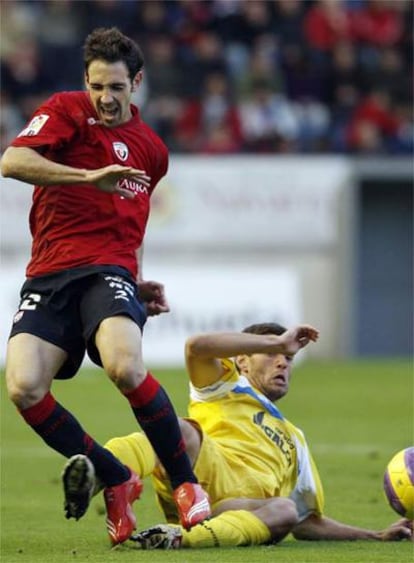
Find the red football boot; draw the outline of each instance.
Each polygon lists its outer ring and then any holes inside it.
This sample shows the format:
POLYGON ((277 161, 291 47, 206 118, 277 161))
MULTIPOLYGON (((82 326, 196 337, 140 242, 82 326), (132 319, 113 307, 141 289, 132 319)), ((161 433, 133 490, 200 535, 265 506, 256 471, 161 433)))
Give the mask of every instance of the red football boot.
POLYGON ((110 487, 104 488, 104 496, 107 513, 107 517, 106 521, 108 533, 112 544, 115 545, 122 543, 128 539, 136 528, 136 518, 132 508, 132 503, 139 498, 143 488, 143 484, 137 475, 131 471, 131 476, 126 482, 110 487))
POLYGON ((211 516, 211 509, 208 495, 199 484, 187 482, 182 484, 174 490, 173 496, 178 512, 180 521, 183 527, 188 530, 195 525, 200 523, 211 516))

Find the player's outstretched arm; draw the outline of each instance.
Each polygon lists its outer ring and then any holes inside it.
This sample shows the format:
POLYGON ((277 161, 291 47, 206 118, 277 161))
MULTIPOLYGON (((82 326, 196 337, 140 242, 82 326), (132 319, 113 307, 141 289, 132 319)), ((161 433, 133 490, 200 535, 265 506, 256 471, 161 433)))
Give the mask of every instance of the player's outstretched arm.
POLYGON ((293 355, 310 342, 317 342, 319 335, 319 331, 310 325, 300 325, 288 330, 282 335, 267 334, 263 335, 237 332, 209 333, 196 335, 188 339, 186 343, 186 355, 190 357, 205 358, 223 358, 232 357, 241 354, 266 353, 293 355))
POLYGON ((11 177, 30 184, 40 185, 45 187, 60 184, 93 184, 100 190, 111 193, 116 193, 130 200, 136 196, 133 192, 119 186, 119 181, 123 179, 131 179, 148 187, 150 183, 150 179, 144 171, 115 164, 94 170, 87 170, 64 165, 50 160, 41 155, 37 150, 27 147, 9 147, 3 154, 0 165, 2 176, 11 177))
POLYGON ((201 387, 212 384, 223 376, 223 368, 218 359, 232 357, 244 354, 264 353, 273 354, 279 353, 292 356, 311 341, 316 342, 319 336, 319 331, 310 325, 301 325, 290 329, 281 335, 268 334, 264 335, 237 332, 209 333, 192 336, 186 342, 185 351, 186 365, 190 378, 194 385, 201 387))
POLYGON ((413 540, 413 523, 408 520, 402 519, 396 522, 387 528, 381 531, 370 530, 348 525, 323 516, 311 515, 295 527, 292 533, 297 540, 367 540, 390 541, 399 541, 404 539, 413 540))
POLYGON ((4 153, 1 160, 1 172, 4 177, 11 177, 27 183, 45 186, 49 186, 55 184, 85 183, 87 170, 79 169, 54 162, 44 157, 35 149, 27 147, 8 147, 4 153))

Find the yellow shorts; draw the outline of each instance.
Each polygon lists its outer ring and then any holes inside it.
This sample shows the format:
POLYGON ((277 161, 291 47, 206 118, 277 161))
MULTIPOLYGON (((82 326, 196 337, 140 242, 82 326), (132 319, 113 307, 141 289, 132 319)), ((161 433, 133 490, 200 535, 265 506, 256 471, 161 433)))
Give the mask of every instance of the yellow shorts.
MULTIPOLYGON (((193 419, 185 418, 199 431, 201 438, 200 452, 194 467, 194 471, 202 487, 208 492, 213 510, 221 501, 239 497, 254 498, 269 498, 276 495, 276 480, 274 475, 270 472, 266 474, 251 467, 247 468, 240 455, 236 455, 233 448, 219 444, 202 431, 198 423, 193 419)), ((175 506, 172 497, 172 491, 169 481, 158 465, 153 474, 153 482, 160 506, 169 522, 178 522, 175 506)))

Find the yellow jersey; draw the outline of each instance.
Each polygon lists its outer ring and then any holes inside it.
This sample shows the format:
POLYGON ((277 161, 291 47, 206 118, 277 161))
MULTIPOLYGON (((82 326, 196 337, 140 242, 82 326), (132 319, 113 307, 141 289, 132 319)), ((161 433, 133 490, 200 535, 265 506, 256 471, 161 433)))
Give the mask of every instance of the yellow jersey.
POLYGON ((239 375, 233 360, 222 360, 224 374, 220 380, 207 387, 197 388, 190 384, 190 395, 189 416, 198 422, 202 430, 214 444, 218 460, 215 473, 221 470, 227 473, 228 478, 215 477, 213 473, 197 462, 195 471, 201 483, 210 493, 213 505, 227 498, 237 497, 264 498, 283 496, 290 497, 295 501, 301 521, 312 512, 322 514, 324 500, 322 487, 318 472, 302 432, 285 418, 275 404, 257 390, 253 388, 246 377, 239 375), (209 478, 215 482, 208 482, 209 478))

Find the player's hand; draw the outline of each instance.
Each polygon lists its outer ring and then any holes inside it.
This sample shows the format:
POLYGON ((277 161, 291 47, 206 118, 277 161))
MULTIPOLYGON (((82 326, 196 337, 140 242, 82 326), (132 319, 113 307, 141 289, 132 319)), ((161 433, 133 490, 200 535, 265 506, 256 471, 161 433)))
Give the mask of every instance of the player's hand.
POLYGON ((299 325, 299 326, 291 328, 281 335, 282 343, 285 347, 284 353, 287 355, 293 355, 297 353, 300 349, 304 347, 311 342, 316 342, 319 337, 319 331, 315 328, 310 325, 299 325))
POLYGON ((169 312, 170 310, 165 294, 164 285, 155 281, 142 281, 137 282, 139 293, 139 298, 145 303, 148 316, 155 316, 164 313, 169 312))
POLYGON ((133 189, 128 188, 128 180, 144 186, 148 188, 150 185, 150 178, 145 171, 125 166, 114 164, 95 170, 91 170, 87 171, 87 182, 93 184, 99 189, 104 192, 118 194, 127 199, 133 199, 136 194, 133 189))
POLYGON ((414 541, 413 528, 413 521, 405 519, 401 519, 390 526, 386 529, 381 532, 381 536, 383 541, 398 541, 406 539, 414 541))

